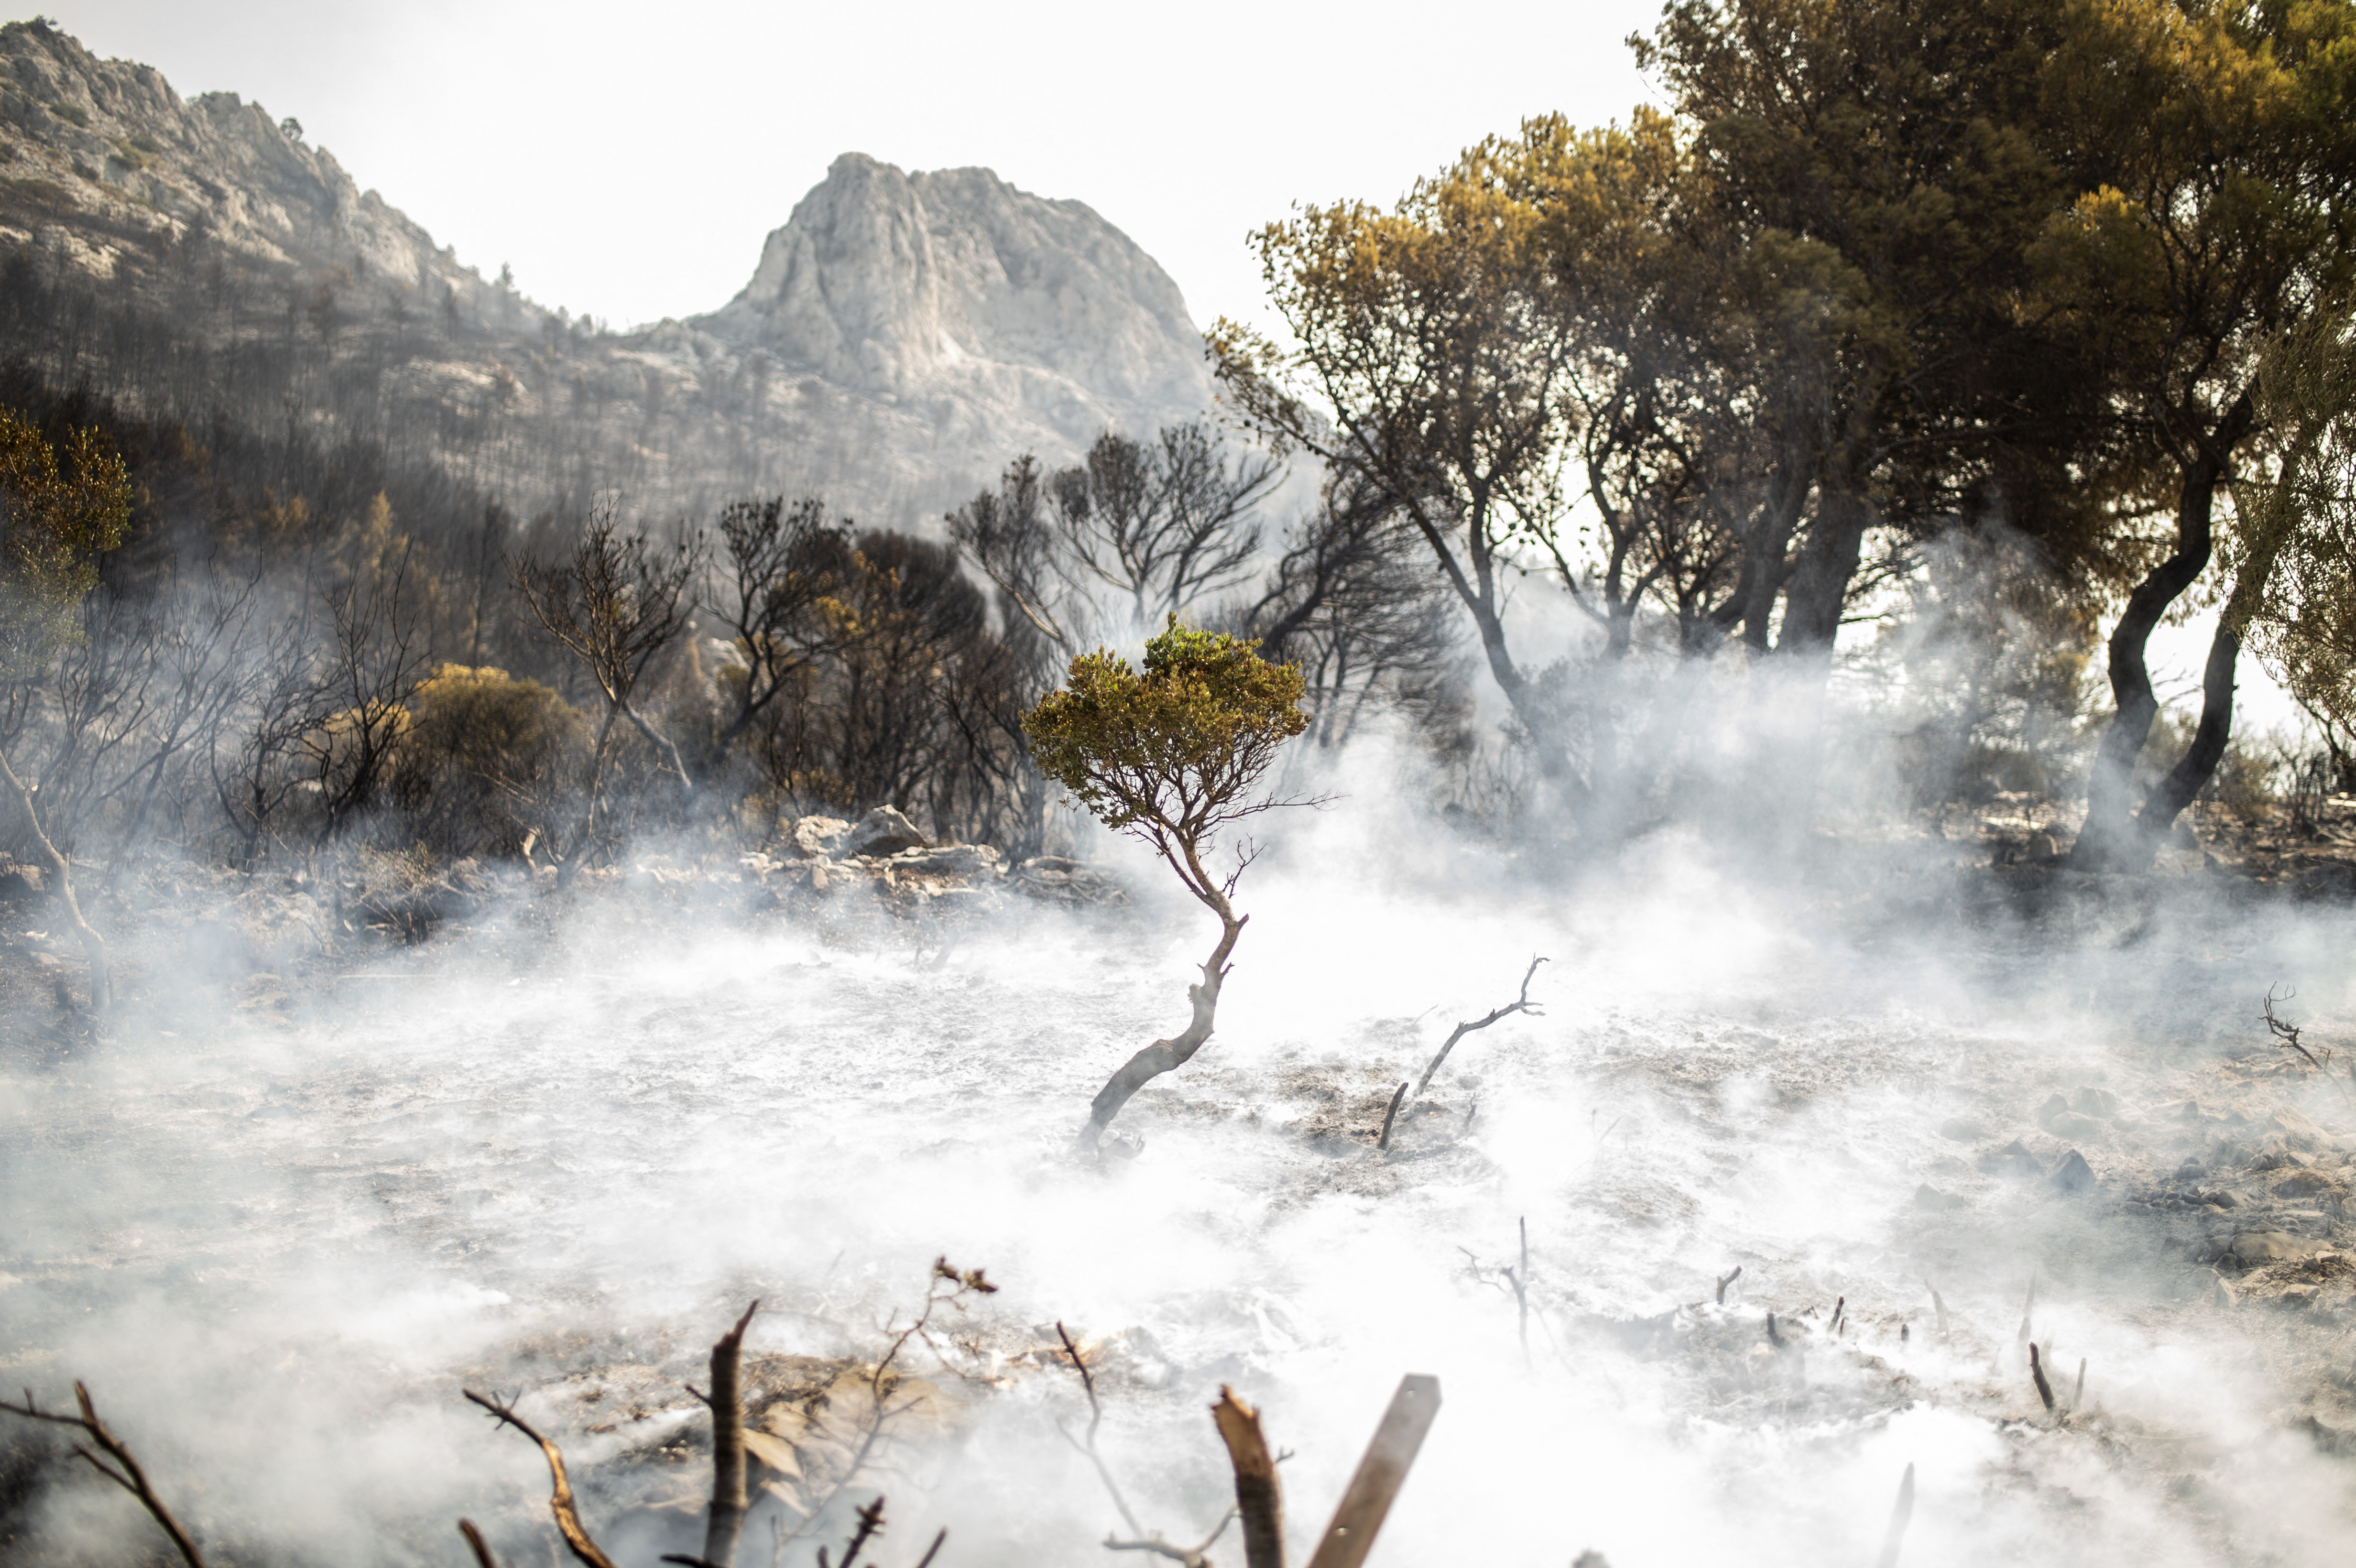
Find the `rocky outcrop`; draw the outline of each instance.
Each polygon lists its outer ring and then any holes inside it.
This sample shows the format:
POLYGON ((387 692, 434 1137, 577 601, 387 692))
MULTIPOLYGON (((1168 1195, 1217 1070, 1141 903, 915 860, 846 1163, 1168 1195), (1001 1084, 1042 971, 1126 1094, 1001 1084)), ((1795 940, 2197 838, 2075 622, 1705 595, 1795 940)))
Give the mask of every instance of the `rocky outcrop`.
POLYGON ((1060 437, 1050 445, 1083 446, 1108 423, 1144 431, 1207 408, 1211 394, 1199 341, 1176 285, 1140 248, 1082 203, 1039 198, 980 168, 908 174, 860 154, 845 154, 766 242, 752 280, 733 302, 691 325, 775 356, 781 363, 890 406, 913 401, 977 415, 964 422, 1060 437))
POLYGON ((438 307, 454 295, 470 310, 492 303, 518 326, 535 327, 543 312, 464 268, 423 229, 372 190, 363 191, 327 150, 308 144, 296 127, 232 92, 209 92, 184 101, 154 67, 96 58, 68 34, 37 22, 0 27, 0 138, 5 138, 6 188, 0 196, 0 245, 24 246, 102 278, 162 272, 175 251, 193 245, 232 259, 293 272, 337 273, 362 296, 356 308, 380 309, 400 301, 438 307))
POLYGON ((809 895, 835 896, 857 888, 873 893, 901 912, 912 912, 944 899, 994 906, 1010 895, 1069 906, 1126 904, 1127 893, 1114 879, 1085 862, 1052 856, 1035 856, 1010 868, 1002 853, 990 845, 929 844, 908 818, 894 807, 878 806, 856 822, 819 816, 800 817, 782 836, 778 853, 758 852, 742 858, 743 874, 783 900, 809 895))

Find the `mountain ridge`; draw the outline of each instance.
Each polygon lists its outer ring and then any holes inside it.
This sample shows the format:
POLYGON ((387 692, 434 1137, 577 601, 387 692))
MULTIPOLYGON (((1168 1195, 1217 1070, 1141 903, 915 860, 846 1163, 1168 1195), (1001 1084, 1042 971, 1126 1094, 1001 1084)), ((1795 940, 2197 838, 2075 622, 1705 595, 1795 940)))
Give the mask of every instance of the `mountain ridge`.
MULTIPOLYGON (((323 434, 425 445, 455 475, 511 497, 518 512, 582 506, 591 492, 617 489, 642 513, 695 513, 735 493, 822 493, 869 520, 922 526, 1022 452, 1067 462, 1109 424, 1139 432, 1203 414, 1212 399, 1200 343, 1177 286, 1140 247, 1081 201, 1035 197, 980 168, 906 172, 856 152, 843 155, 767 240, 744 289, 716 309, 617 333, 486 278, 284 121, 230 91, 182 99, 154 67, 96 58, 68 34, 37 23, 0 27, 0 253, 55 288, 80 289, 201 357, 274 353, 271 397, 297 400, 323 434)), ((134 404, 166 395, 136 365, 117 363, 19 312, 7 349, 134 404)), ((174 392, 183 405, 221 397, 218 376, 174 392)), ((182 418, 204 409, 149 409, 182 418)))

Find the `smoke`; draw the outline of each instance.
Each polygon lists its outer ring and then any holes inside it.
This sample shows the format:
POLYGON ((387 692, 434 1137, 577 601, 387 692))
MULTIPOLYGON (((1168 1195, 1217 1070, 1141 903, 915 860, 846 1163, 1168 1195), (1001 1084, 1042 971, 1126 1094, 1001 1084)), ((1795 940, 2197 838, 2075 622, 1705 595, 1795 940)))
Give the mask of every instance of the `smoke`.
MULTIPOLYGON (((1132 911, 1007 917, 926 966, 895 945, 828 946, 796 923, 702 922, 628 886, 580 901, 552 932, 528 911, 241 1013, 237 987, 190 986, 177 1018, 44 1066, 16 1053, 3 1081, 9 1204, 0 1290, 16 1380, 54 1404, 75 1375, 222 1558, 361 1563, 448 1561, 455 1516, 483 1520, 509 1561, 545 1551, 544 1476, 530 1445, 477 1420, 458 1390, 488 1385, 563 1427, 593 1526, 625 1562, 693 1548, 697 1519, 634 1511, 646 1431, 694 1425, 687 1412, 596 1434, 580 1395, 686 1366, 754 1295, 753 1353, 873 1354, 885 1315, 914 1304, 932 1257, 986 1266, 1003 1289, 960 1326, 1000 1380, 960 1394, 967 1418, 871 1484, 892 1496, 894 1562, 946 1523, 955 1563, 1095 1563, 1118 1516, 1056 1427, 1083 1408, 1068 1371, 1005 1359, 1055 1320, 1130 1347, 1107 1380, 1106 1453, 1146 1525, 1191 1544, 1225 1508, 1225 1468, 1203 1407, 1225 1381, 1263 1405, 1300 1533, 1321 1523, 1401 1372, 1439 1375, 1446 1404, 1378 1547, 1387 1561, 1560 1559, 1594 1546, 1620 1563, 1864 1559, 1877 1549, 1905 1465, 1919 1477, 1904 1563, 2324 1563, 2343 1537, 2348 1477, 2284 1411, 2313 1380, 2261 1307, 2217 1308, 2215 1275, 2119 1201, 2165 1176, 2181 1151, 2163 1103, 2332 1107, 2308 1081, 2218 1075, 2263 1043, 2249 1017, 2270 984, 2294 982, 2317 1018, 2344 1005, 2345 916, 2231 903, 2193 881, 2151 884, 2031 923, 1977 907, 1933 846, 1850 833, 1773 860, 1672 829, 1596 863, 1449 833, 1397 786, 1416 762, 1370 746, 1349 753, 1326 808, 1269 817, 1239 900, 1251 917, 1211 1046, 1124 1116, 1143 1153, 1098 1170, 1069 1152, 1088 1093, 1129 1051, 1173 1027, 1209 933, 1125 841, 1104 847, 1137 894, 1132 911), (2038 1103, 2093 1084, 2153 1126, 2080 1138, 2101 1185, 2083 1198, 1983 1173, 1975 1157, 2019 1135, 2042 1147, 2038 1103), (1508 999, 1534 955, 1542 1011, 1467 1037, 1382 1156, 1365 1135, 1451 1027, 1508 999), (2034 1279, 2033 1328, 2065 1384, 2089 1361, 2083 1418, 2056 1427, 2038 1406, 2015 1336, 2034 1279), (1532 1246, 1527 1356, 1508 1285, 1525 1220, 1532 1246)), ((16 1520, 11 1561, 119 1562, 155 1540, 125 1499, 49 1461, 16 1520)))

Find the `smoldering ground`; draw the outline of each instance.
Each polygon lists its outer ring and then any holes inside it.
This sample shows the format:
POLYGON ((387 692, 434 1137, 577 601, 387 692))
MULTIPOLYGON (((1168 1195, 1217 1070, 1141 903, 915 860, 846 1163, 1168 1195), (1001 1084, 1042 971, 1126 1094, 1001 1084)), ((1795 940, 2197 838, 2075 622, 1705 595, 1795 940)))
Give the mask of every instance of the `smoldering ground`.
MULTIPOLYGON (((679 1387, 751 1296, 750 1358, 870 1358, 921 1297, 932 1258, 986 1267, 1001 1291, 943 1316, 942 1413, 843 1499, 890 1494, 893 1562, 949 1528, 948 1563, 1096 1563, 1119 1517, 1067 1430, 1086 1413, 1051 1326, 1068 1324, 1100 1369, 1106 1456, 1144 1525, 1191 1545, 1219 1519, 1230 1484, 1204 1407, 1223 1381, 1257 1399, 1280 1445, 1296 1533, 1317 1528, 1401 1371, 1436 1373, 1447 1403, 1377 1548, 1389 1560, 1563 1561, 1591 1546, 1620 1564, 1871 1558, 1909 1463, 1918 1486, 1902 1562, 2172 1563, 2333 1561, 2350 1518, 2345 1266, 2336 1261, 2348 1106, 2271 1044, 2255 1013, 2268 988, 2292 984, 2319 1041, 2345 1007, 2345 914, 2225 895, 2195 872, 2064 890, 2033 922, 1990 902, 1962 847, 1850 835, 1766 876, 1692 837, 1655 836, 1607 869, 1529 874, 1511 850, 1448 834, 1386 799, 1373 770, 1328 810, 1274 821, 1243 896, 1252 916, 1210 1048, 1123 1115, 1142 1152, 1097 1168, 1069 1153, 1087 1096, 1111 1064, 1170 1025, 1205 934, 1127 849, 1106 848, 1139 900, 1130 911, 1033 911, 976 923, 944 955, 898 939, 827 942, 799 918, 698 919, 622 887, 584 893, 546 933, 515 903, 242 1010, 240 987, 186 985, 178 1026, 11 1060, 6 1073, 8 1379, 57 1405, 76 1376, 220 1561, 455 1562, 463 1514, 512 1563, 552 1550, 540 1457, 460 1399, 462 1386, 509 1394, 566 1447, 591 1525, 620 1563, 697 1548, 704 1414, 679 1387), (1377 1151, 1384 1107, 1452 1027, 1508 999, 1532 955, 1542 1009, 1467 1037, 1377 1151), (2246 1267, 2236 1235, 2291 1236, 2310 1256, 2246 1267), (2049 1413, 2024 1362, 2032 1338, 2064 1387, 2049 1413), (2109 1115, 2061 1123, 2042 1107, 2095 1090, 2109 1115), (2094 1176, 2090 1191, 2051 1179, 2074 1148, 2094 1176)), ((11 1561, 136 1562, 162 1548, 137 1509, 23 1426, 12 1432, 11 1561)), ((847 1517, 840 1507, 780 1556, 799 1563, 847 1517)))

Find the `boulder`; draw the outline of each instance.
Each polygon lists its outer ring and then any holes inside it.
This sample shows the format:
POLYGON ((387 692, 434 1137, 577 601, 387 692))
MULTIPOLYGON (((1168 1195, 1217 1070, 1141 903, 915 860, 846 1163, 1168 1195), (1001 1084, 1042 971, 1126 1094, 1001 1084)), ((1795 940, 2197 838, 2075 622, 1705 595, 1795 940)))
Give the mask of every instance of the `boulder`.
POLYGON ((1969 1200, 1960 1196, 1942 1192, 1926 1184, 1919 1185, 1913 1199, 1914 1207, 1931 1211, 1941 1212, 1969 1207, 1969 1200))
POLYGON ((846 820, 825 816, 813 816, 800 818, 794 825, 788 839, 793 848, 802 858, 830 858, 839 853, 842 841, 851 831, 851 825, 846 820))
POLYGON ((2065 1154, 2048 1179, 2048 1186, 2058 1194, 2073 1195, 2092 1190, 2096 1184, 2095 1175, 2081 1153, 2073 1148, 2065 1154))
POLYGON ((894 871, 968 879, 993 879, 1004 873, 1004 857, 996 848, 986 845, 948 845, 905 849, 889 858, 894 871))
POLYGON ((888 805, 873 808, 862 817, 842 840, 840 854, 880 858, 891 857, 907 849, 926 847, 928 842, 905 816, 896 808, 888 805))
POLYGON ((1978 1123, 1964 1118, 1950 1118, 1941 1124, 1937 1130, 1940 1136, 1950 1140, 1963 1142, 1976 1142, 1987 1136, 1986 1129, 1978 1123))
POLYGON ((2308 1257, 2328 1249, 2325 1243, 2305 1240, 2279 1231, 2254 1231, 2243 1232, 2233 1237, 2229 1249, 2236 1260, 2245 1267, 2254 1267, 2264 1264, 2308 1257))

